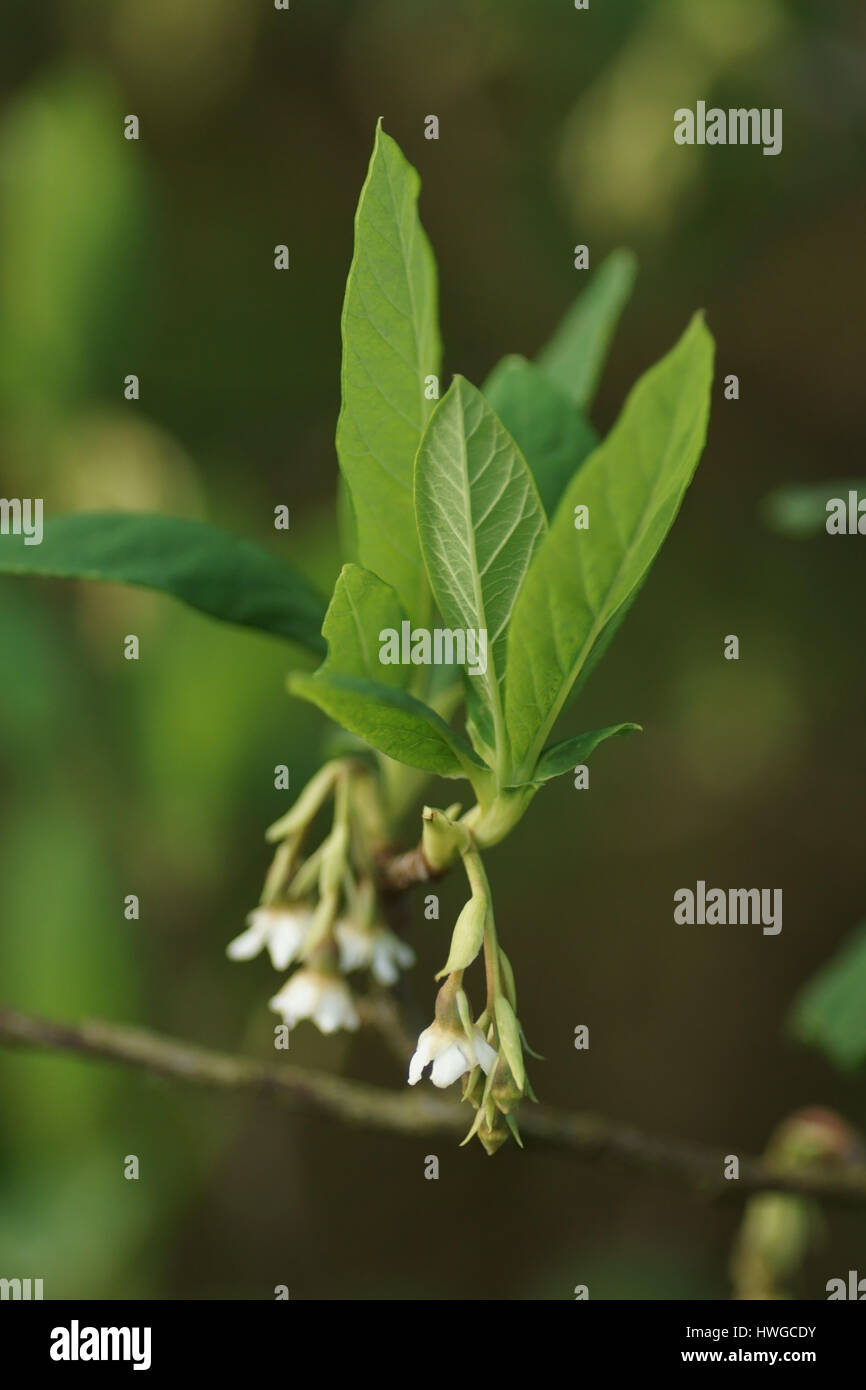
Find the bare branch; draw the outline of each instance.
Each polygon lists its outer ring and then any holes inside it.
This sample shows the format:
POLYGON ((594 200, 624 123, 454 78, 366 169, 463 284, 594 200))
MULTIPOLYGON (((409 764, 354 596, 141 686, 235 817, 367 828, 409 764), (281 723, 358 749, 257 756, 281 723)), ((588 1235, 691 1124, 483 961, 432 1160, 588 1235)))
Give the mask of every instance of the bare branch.
MULTIPOLYGON (((174 1079, 261 1096, 300 1111, 324 1114, 341 1122, 400 1135, 461 1137, 468 1127, 466 1108, 426 1091, 396 1092, 286 1064, 276 1065, 219 1053, 136 1029, 95 1020, 73 1026, 0 1007, 0 1044, 56 1051, 117 1062, 174 1079)), ((866 1204, 866 1166, 840 1166, 793 1174, 778 1171, 760 1159, 741 1157, 739 1181, 723 1180, 724 1154, 697 1145, 661 1140, 599 1117, 560 1112, 529 1104, 521 1111, 520 1128, 528 1144, 557 1149, 607 1168, 627 1168, 698 1189, 711 1196, 744 1197, 754 1192, 772 1190, 809 1196, 833 1203, 866 1204)))
POLYGON ((405 893, 415 886, 441 878, 444 872, 435 870, 428 864, 421 845, 404 852, 381 855, 379 861, 380 890, 386 895, 397 895, 405 893))

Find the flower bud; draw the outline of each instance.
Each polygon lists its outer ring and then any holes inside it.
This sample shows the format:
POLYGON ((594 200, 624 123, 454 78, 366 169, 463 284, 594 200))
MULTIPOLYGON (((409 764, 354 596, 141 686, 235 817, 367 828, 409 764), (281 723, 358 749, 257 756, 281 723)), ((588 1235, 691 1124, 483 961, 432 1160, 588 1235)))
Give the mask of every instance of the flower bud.
POLYGON ((519 1104, 523 1094, 523 1088, 517 1084, 507 1060, 501 1052, 494 1070, 490 1094, 498 1110, 505 1115, 510 1114, 519 1104))
POLYGON ((513 969, 509 959, 503 949, 499 946, 499 957, 504 988, 511 1007, 516 1013, 517 1007, 516 985, 513 969))
POLYGON ((497 1111, 491 1124, 485 1114, 477 1131, 478 1137, 488 1155, 492 1156, 509 1138, 509 1127, 504 1116, 497 1111))
POLYGON ((796 1112, 783 1121, 772 1134, 766 1153, 769 1162, 789 1170, 801 1170, 815 1164, 852 1162, 862 1157, 863 1145, 860 1135, 837 1113, 823 1107, 807 1107, 796 1112))
POLYGON ((742 1223, 733 1248, 730 1267, 734 1286, 734 1297, 739 1300, 775 1300, 788 1296, 787 1286, 808 1252, 812 1222, 810 1204, 801 1197, 789 1194, 763 1193, 751 1198, 746 1206, 742 1223))
POLYGON ((484 929, 488 908, 487 898, 479 895, 473 895, 464 906, 456 922, 452 936, 448 960, 445 966, 435 975, 436 979, 467 968, 477 956, 482 946, 484 929))
POLYGON ((422 847, 425 859, 433 871, 440 871, 448 867, 456 857, 467 849, 470 842, 468 831, 457 822, 451 820, 436 808, 425 807, 422 813, 422 847))
POLYGON ((519 1024, 510 1004, 504 995, 499 995, 495 1002, 495 1019, 502 1050, 507 1060, 516 1084, 522 1094, 525 1082, 525 1069, 519 1024))
MULTIPOLYGON (((734 1285, 734 1297, 741 1300, 788 1298, 790 1282, 805 1259, 816 1228, 816 1215, 813 1202, 797 1195, 768 1192, 756 1195, 748 1201, 732 1253, 730 1269, 734 1285)), ((782 1172, 806 1172, 817 1167, 851 1163, 860 1151, 860 1137, 841 1117, 829 1110, 814 1107, 795 1112, 780 1124, 772 1135, 766 1151, 767 1165, 782 1172)))

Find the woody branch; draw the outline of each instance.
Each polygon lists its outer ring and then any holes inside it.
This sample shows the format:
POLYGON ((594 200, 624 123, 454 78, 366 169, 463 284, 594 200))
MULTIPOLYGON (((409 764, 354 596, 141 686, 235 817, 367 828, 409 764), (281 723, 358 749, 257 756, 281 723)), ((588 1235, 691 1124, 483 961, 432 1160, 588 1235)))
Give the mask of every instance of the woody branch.
MULTIPOLYGON (((257 1096, 299 1112, 318 1113, 346 1124, 409 1137, 462 1135, 467 1124, 462 1107, 431 1095, 393 1093, 382 1088, 288 1065, 275 1065, 207 1050, 192 1044, 139 1029, 96 1020, 68 1025, 0 1006, 0 1044, 62 1053, 114 1062, 172 1079, 257 1096)), ((741 1157, 739 1181, 723 1180, 725 1155, 691 1143, 663 1140, 601 1117, 558 1111, 537 1105, 520 1121, 528 1145, 559 1151, 606 1168, 625 1169, 654 1176, 715 1196, 743 1197, 759 1191, 785 1192, 841 1204, 866 1204, 866 1165, 839 1166, 796 1173, 781 1172, 760 1158, 741 1157)))

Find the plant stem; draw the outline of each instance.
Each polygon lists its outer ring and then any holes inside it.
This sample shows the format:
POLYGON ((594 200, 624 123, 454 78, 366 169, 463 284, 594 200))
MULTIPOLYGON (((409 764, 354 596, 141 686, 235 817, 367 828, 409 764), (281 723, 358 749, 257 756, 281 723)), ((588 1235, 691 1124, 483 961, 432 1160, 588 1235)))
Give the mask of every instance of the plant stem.
MULTIPOLYGON (((421 1092, 410 1095, 296 1067, 217 1053, 177 1039, 164 1037, 140 1029, 94 1020, 79 1024, 64 1024, 0 1006, 0 1043, 111 1061, 181 1081, 257 1096, 301 1110, 317 1112, 347 1124, 400 1135, 463 1135, 466 1122, 465 1110, 457 1103, 421 1092)), ((533 1105, 521 1121, 522 1134, 542 1149, 555 1149, 620 1173, 625 1167, 697 1189, 702 1194, 735 1201, 760 1191, 789 1192, 847 1206, 866 1207, 866 1164, 836 1164, 795 1172, 783 1170, 768 1160, 741 1156, 739 1181, 724 1181, 725 1154, 698 1145, 660 1139, 597 1116, 561 1112, 533 1105)))
POLYGON ((487 1007, 493 1018, 495 1000, 501 991, 500 965, 498 943, 489 881, 477 846, 472 841, 469 847, 463 854, 462 859, 472 893, 485 898, 487 903, 483 941, 487 988, 487 1007))

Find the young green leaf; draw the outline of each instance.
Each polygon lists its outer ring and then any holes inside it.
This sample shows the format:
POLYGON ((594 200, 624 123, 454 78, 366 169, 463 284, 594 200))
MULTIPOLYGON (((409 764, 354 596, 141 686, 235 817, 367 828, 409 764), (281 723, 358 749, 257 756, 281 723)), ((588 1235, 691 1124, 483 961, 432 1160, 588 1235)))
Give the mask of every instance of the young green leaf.
POLYGON ((289 677, 289 688, 293 693, 313 702, 344 727, 396 760, 445 777, 475 777, 489 771, 465 739, 455 732, 430 708, 403 690, 357 677, 334 675, 322 671, 316 674, 294 673, 289 677))
POLYGON ((866 1061, 866 924, 862 924, 854 934, 806 986, 795 1003, 790 1022, 791 1031, 802 1041, 817 1046, 839 1067, 853 1069, 866 1061))
POLYGON ((529 785, 541 785, 550 780, 573 770, 575 766, 585 763, 596 748, 609 738, 642 731, 641 726, 634 723, 623 723, 580 734, 552 745, 543 752, 529 785))
POLYGON ((452 628, 485 633, 486 661, 475 662, 477 675, 467 660, 467 670, 491 716, 497 753, 505 758, 506 743, 502 718, 502 684, 504 676, 506 630, 521 584, 547 525, 532 477, 518 448, 478 390, 462 377, 457 377, 432 416, 419 448, 415 470, 415 505, 419 538, 433 592, 444 621, 452 628))
POLYGON ((551 340, 538 356, 538 364, 552 380, 563 389, 576 406, 585 410, 591 404, 617 322, 630 296, 636 275, 637 263, 632 252, 622 249, 612 252, 594 274, 561 323, 551 340))
POLYGON ((325 644, 320 632, 326 603, 300 573, 252 543, 199 521, 148 514, 107 512, 70 515, 47 520, 40 546, 25 546, 21 536, 0 536, 0 573, 95 580, 158 590, 220 620, 268 632, 322 654, 325 644))
POLYGON ((405 615, 392 588, 374 574, 354 564, 346 564, 341 571, 323 624, 322 633, 328 644, 328 657, 320 669, 332 675, 354 676, 403 688, 409 680, 413 668, 403 664, 383 664, 380 660, 381 645, 379 635, 383 630, 392 629, 400 633, 405 615))
POLYGON ((546 516, 552 516, 566 486, 584 460, 598 444, 598 437, 592 427, 561 389, 536 365, 517 355, 510 355, 499 362, 482 388, 485 397, 521 450, 533 475, 546 516))
POLYGON ((412 466, 422 432, 434 403, 425 396, 425 379, 440 372, 435 260, 417 214, 419 178, 396 143, 378 126, 369 168, 356 213, 354 254, 347 283, 342 320, 342 404, 336 440, 340 468, 348 486, 356 528, 358 561, 391 585, 411 619, 424 623, 428 612, 429 592, 417 541, 412 502, 412 466))
POLYGON ((704 445, 708 420, 714 344, 701 315, 696 315, 675 348, 638 381, 610 435, 587 461, 566 492, 549 531, 532 564, 516 604, 509 631, 506 716, 518 781, 532 779, 539 755, 572 687, 590 662, 597 643, 606 643, 641 583, 674 520, 704 445), (575 508, 588 508, 589 529, 575 529, 575 508))

